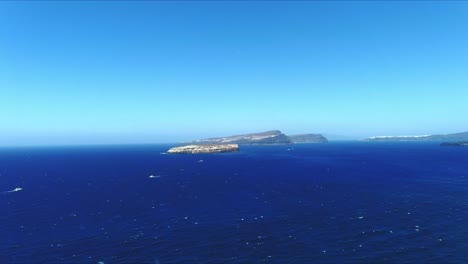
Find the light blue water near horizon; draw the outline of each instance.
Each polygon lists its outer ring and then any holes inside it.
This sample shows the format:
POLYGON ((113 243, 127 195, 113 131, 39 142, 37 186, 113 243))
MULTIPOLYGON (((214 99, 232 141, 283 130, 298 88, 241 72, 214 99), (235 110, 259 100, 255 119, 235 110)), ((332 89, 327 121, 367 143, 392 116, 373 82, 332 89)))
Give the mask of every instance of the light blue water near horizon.
POLYGON ((161 155, 170 145, 46 147, 0 149, 0 191, 23 190, 0 194, 0 232, 2 236, 0 247, 0 262, 6 263, 185 263, 463 263, 468 257, 466 242, 468 231, 465 224, 468 214, 468 147, 442 147, 435 143, 334 142, 326 144, 312 144, 261 146, 242 146, 239 153, 192 155, 161 155))

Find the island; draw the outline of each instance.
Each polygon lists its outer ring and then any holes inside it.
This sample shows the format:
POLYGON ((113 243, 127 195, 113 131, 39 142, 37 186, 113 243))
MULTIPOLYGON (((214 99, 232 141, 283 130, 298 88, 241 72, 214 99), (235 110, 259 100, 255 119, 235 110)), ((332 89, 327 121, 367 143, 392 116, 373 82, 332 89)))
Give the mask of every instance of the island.
POLYGON ((445 142, 441 143, 441 146, 468 146, 468 141, 464 141, 460 142, 445 142))
POLYGON ((328 139, 322 135, 320 134, 301 134, 297 135, 290 135, 288 136, 292 143, 328 143, 328 139))
POLYGON ((236 144, 263 145, 280 144, 303 143, 325 143, 329 141, 326 138, 320 134, 305 134, 288 136, 278 130, 272 130, 270 131, 256 133, 236 135, 232 136, 211 138, 195 140, 191 143, 200 144, 229 144, 227 143, 236 144))
POLYGON ((168 154, 188 154, 232 152, 239 151, 239 145, 272 145, 283 144, 306 143, 327 143, 329 140, 320 134, 304 134, 288 136, 278 130, 272 130, 264 132, 221 137, 201 139, 195 140, 182 146, 174 147, 167 151, 168 154))
POLYGON ((364 140, 368 141, 428 141, 451 142, 463 142, 468 141, 468 132, 464 132, 462 133, 447 134, 429 135, 406 136, 379 136, 371 137, 364 140))
POLYGON ((224 144, 228 143, 237 144, 284 144, 291 143, 290 139, 284 134, 278 130, 268 131, 259 133, 255 133, 238 135, 223 137, 201 139, 193 141, 193 143, 202 144, 224 144))
POLYGON ((240 151, 239 150, 239 148, 237 144, 203 144, 199 145, 189 145, 177 147, 174 147, 168 150, 167 153, 172 154, 192 154, 213 153, 234 152, 240 151))

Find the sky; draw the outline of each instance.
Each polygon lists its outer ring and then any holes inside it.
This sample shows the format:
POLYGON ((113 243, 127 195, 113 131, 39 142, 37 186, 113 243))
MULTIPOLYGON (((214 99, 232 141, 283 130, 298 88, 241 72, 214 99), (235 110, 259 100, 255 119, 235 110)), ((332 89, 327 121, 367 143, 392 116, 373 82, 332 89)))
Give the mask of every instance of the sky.
POLYGON ((154 1, 128 2, 124 1, 28 2, 0 1, 0 145, 143 143, 177 142, 200 138, 278 129, 288 134, 305 133, 320 133, 348 138, 361 138, 378 135, 412 135, 468 131, 468 2, 416 1, 377 2, 319 1, 282 2, 278 1, 220 1, 162 2, 154 1))

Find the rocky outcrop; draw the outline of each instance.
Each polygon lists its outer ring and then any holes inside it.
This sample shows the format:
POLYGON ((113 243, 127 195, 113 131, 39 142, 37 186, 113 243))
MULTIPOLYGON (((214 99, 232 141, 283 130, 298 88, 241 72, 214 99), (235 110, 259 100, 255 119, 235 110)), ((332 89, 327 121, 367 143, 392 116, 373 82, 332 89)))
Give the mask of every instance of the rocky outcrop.
POLYGON ((235 152, 239 150, 239 148, 237 144, 205 144, 201 145, 190 145, 178 147, 175 147, 168 150, 167 153, 172 154, 191 154, 212 153, 233 152, 235 152))
POLYGON ((328 139, 322 135, 320 134, 300 134, 298 135, 292 135, 288 136, 292 143, 327 143, 328 141, 328 139))
POLYGON ((202 144, 225 144, 229 143, 236 144, 285 144, 292 143, 290 139, 284 134, 278 130, 269 131, 260 133, 256 133, 239 135, 224 137, 214 138, 210 138, 193 141, 193 143, 202 144))

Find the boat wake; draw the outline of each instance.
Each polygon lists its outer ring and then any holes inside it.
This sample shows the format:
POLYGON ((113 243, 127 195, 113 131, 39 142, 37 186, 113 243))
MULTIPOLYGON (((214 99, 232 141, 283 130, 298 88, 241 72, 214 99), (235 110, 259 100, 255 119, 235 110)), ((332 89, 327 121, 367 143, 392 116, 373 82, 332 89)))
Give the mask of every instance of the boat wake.
POLYGON ((19 187, 12 190, 8 191, 1 192, 3 193, 1 194, 6 194, 16 192, 18 192, 23 190, 23 188, 19 188, 19 187))

